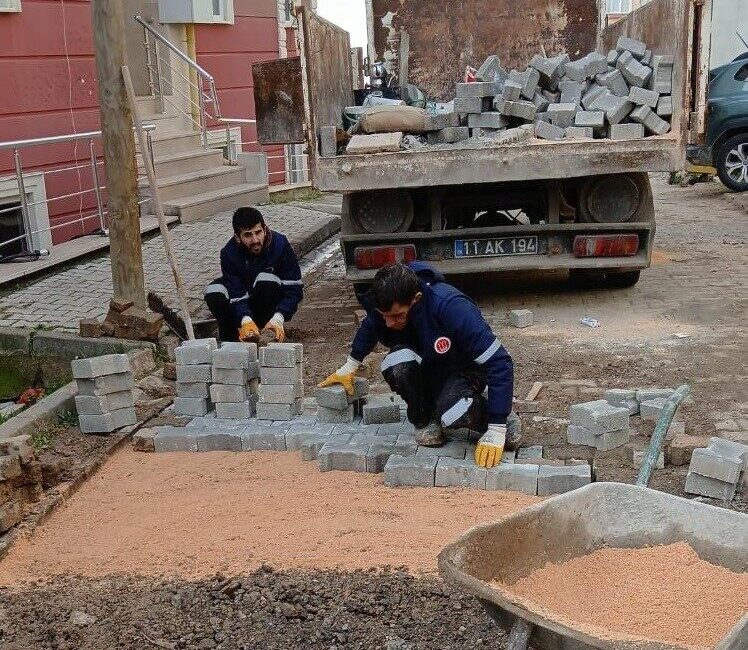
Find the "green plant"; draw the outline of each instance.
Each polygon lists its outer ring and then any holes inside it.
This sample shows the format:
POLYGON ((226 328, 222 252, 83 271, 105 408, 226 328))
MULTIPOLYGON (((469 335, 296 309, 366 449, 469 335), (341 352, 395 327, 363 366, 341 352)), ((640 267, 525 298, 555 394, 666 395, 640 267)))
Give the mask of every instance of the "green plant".
POLYGON ((74 410, 69 410, 58 414, 58 421, 59 425, 65 428, 69 428, 78 426, 79 422, 79 418, 77 412, 74 410))
POLYGON ((38 453, 46 449, 50 448, 57 433, 61 432, 60 426, 52 425, 48 425, 34 431, 31 435, 32 444, 36 452, 38 453))

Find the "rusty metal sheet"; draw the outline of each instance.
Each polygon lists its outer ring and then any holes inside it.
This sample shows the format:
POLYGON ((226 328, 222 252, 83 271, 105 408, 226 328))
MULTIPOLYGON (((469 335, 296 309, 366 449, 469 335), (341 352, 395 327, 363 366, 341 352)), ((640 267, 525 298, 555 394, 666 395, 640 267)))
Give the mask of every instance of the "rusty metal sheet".
POLYGON ((478 67, 488 55, 498 54, 504 67, 523 69, 534 55, 542 52, 543 47, 549 56, 565 51, 574 59, 595 49, 599 19, 597 0, 464 0, 458 3, 439 0, 367 0, 372 6, 374 45, 377 56, 393 63, 392 71, 396 73, 400 31, 404 30, 410 37, 409 81, 420 87, 431 98, 448 100, 454 97, 455 84, 462 79, 467 65, 478 67))
MULTIPOLYGON (((690 46, 693 21, 693 9, 689 0, 653 0, 605 29, 601 33, 601 48, 612 49, 620 36, 626 36, 644 41, 654 53, 674 56, 673 83, 673 114, 672 118, 673 132, 684 142, 687 138, 689 113, 692 97, 704 96, 706 90, 705 83, 697 90, 691 89, 691 66, 694 59, 690 46)), ((698 51, 698 43, 694 46, 698 51)))
POLYGON ((305 143, 305 132, 304 128, 305 116, 301 61, 299 57, 290 58, 252 64, 258 140, 262 145, 305 143))

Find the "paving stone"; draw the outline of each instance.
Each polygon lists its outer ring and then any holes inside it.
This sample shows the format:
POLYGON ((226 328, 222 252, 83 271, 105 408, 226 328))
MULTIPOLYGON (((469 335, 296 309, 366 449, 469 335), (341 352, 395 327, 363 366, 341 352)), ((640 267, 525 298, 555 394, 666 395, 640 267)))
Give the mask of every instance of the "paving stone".
POLYGON ((232 342, 227 342, 222 344, 220 348, 212 352, 212 365, 214 368, 227 369, 248 369, 250 362, 257 362, 257 345, 254 343, 232 342))
POLYGON ((288 451, 295 451, 300 450, 303 438, 307 435, 321 435, 328 436, 332 434, 334 425, 317 423, 309 424, 304 424, 293 421, 286 431, 286 447, 288 451))
POLYGON ((438 457, 421 457, 415 456, 407 457, 391 455, 384 468, 385 480, 385 485, 393 487, 404 486, 434 487, 436 466, 438 461, 438 457))
POLYGON ((350 471, 362 473, 367 473, 367 453, 369 448, 369 444, 355 445, 348 443, 328 442, 319 449, 317 455, 320 471, 324 472, 336 470, 341 471, 350 471))
POLYGON ((629 416, 628 409, 610 405, 604 399, 595 401, 572 405, 570 409, 570 417, 572 424, 587 428, 597 435, 602 433, 629 429, 629 416))
POLYGON ((398 404, 388 400, 375 400, 373 399, 363 406, 362 424, 375 424, 400 423, 400 409, 398 404))
POLYGON ((260 367, 259 372, 260 383, 267 385, 291 385, 303 382, 302 367, 300 364, 295 364, 293 367, 283 368, 260 367))
POLYGON ((523 87, 521 83, 510 79, 505 82, 502 88, 501 97, 506 100, 515 101, 520 99, 523 87))
POLYGON ((191 416, 197 417, 206 415, 209 409, 209 403, 207 399, 195 398, 190 398, 176 397, 174 400, 174 415, 191 416))
POLYGON ((662 389, 658 388, 650 388, 648 389, 641 389, 636 391, 636 398, 638 402, 650 401, 663 398, 667 399, 675 393, 675 389, 666 388, 662 389))
POLYGON ((552 124, 561 128, 566 128, 572 126, 575 120, 575 116, 578 109, 578 105, 574 103, 560 103, 556 104, 550 105, 547 112, 549 113, 552 124))
POLYGON ((630 90, 628 97, 630 102, 639 106, 644 105, 648 106, 653 109, 656 108, 659 100, 659 94, 655 91, 650 90, 634 86, 630 90))
POLYGON ((597 434, 588 428, 576 425, 570 424, 567 430, 567 442, 572 445, 580 445, 592 447, 604 452, 613 450, 626 444, 630 441, 630 433, 629 429, 607 432, 601 434, 597 434))
POLYGON ((249 382, 247 369, 242 368, 238 369, 232 369, 212 367, 211 373, 212 377, 212 382, 216 384, 240 386, 246 386, 249 382))
POLYGON ((605 114, 601 111, 578 111, 575 115, 574 125, 578 127, 584 127, 603 128, 605 125, 605 114))
POLYGON ((212 379, 211 365, 201 364, 200 365, 178 366, 176 368, 176 381, 180 383, 210 383, 212 379))
POLYGON ((540 81, 540 72, 533 68, 530 67, 521 72, 514 70, 509 71, 508 81, 512 81, 520 84, 522 89, 520 96, 528 100, 532 100, 540 81))
POLYGON ((648 84, 648 88, 657 92, 663 95, 671 95, 672 91, 672 80, 674 64, 674 59, 672 55, 653 55, 651 65, 653 72, 648 84))
POLYGON ((494 111, 478 114, 473 114, 468 116, 468 127, 473 128, 491 129, 500 130, 505 129, 509 123, 506 117, 498 112, 494 111))
POLYGON ((382 473, 390 456, 396 453, 394 444, 382 444, 375 442, 369 445, 366 455, 366 465, 368 473, 382 473))
POLYGON ((484 99, 479 97, 469 97, 459 98, 454 99, 454 103, 455 112, 459 114, 477 114, 482 112, 484 107, 484 99))
POLYGON ((525 309, 521 309, 519 310, 510 310, 508 314, 510 324, 514 327, 519 328, 523 328, 531 326, 533 323, 533 311, 525 309))
POLYGON ((126 354, 111 354, 97 357, 82 359, 76 359, 71 362, 71 367, 73 378, 78 379, 92 379, 103 376, 120 373, 131 372, 130 360, 126 354))
POLYGON ((155 446, 155 440, 156 430, 145 428, 137 431, 132 435, 133 450, 136 451, 150 453, 156 451, 155 446))
POLYGON ((322 423, 337 424, 353 423, 354 413, 354 408, 352 404, 344 410, 331 409, 323 407, 318 407, 317 414, 318 421, 322 423))
POLYGON ((672 96, 669 95, 665 96, 660 96, 656 108, 656 112, 658 116, 665 118, 671 117, 673 113, 673 107, 672 96))
POLYGON ((664 406, 667 401, 665 398, 661 398, 640 402, 640 416, 643 421, 657 422, 661 416, 664 406))
POLYGON ((623 52, 619 57, 616 63, 616 68, 621 71, 626 81, 632 86, 645 87, 653 74, 653 70, 647 66, 643 65, 638 61, 628 52, 623 52))
POLYGON ((495 82, 476 82, 472 83, 456 83, 456 98, 458 99, 471 97, 472 98, 483 98, 492 97, 497 94, 498 87, 495 82))
POLYGON ((499 57, 496 55, 490 55, 479 68, 476 74, 476 80, 484 82, 493 82, 497 77, 501 77, 505 73, 501 66, 499 57))
POLYGON ((581 103, 583 108, 587 111, 591 111, 591 108, 596 99, 607 92, 606 88, 595 83, 593 83, 585 94, 583 95, 581 103))
POLYGON ((534 96, 531 100, 536 107, 536 118, 538 117, 538 113, 546 112, 550 104, 549 100, 540 92, 536 92, 534 96))
POLYGON ((201 382, 187 383, 178 382, 175 384, 176 388, 176 394, 178 397, 191 398, 208 398, 210 395, 208 383, 201 382))
POLYGON ((79 414, 102 415, 108 412, 115 410, 134 406, 134 399, 132 390, 127 390, 99 396, 93 396, 77 395, 75 398, 76 410, 79 414))
POLYGON ((217 419, 224 420, 242 420, 247 419, 254 415, 256 407, 252 401, 248 400, 238 402, 220 402, 214 404, 217 419))
POLYGON ((442 144, 448 144, 460 142, 469 139, 470 135, 470 129, 466 126, 464 127, 450 127, 434 132, 429 132, 427 135, 427 141, 429 145, 442 144))
POLYGON ((598 96, 589 106, 589 110, 604 112, 607 120, 610 125, 616 125, 623 121, 631 112, 635 106, 629 102, 627 98, 619 97, 608 91, 606 91, 598 96))
POLYGON ((287 433, 285 428, 272 426, 271 427, 246 428, 241 431, 240 438, 242 451, 287 451, 287 442, 286 437, 287 433))
POLYGON ((706 477, 715 479, 729 483, 738 483, 743 467, 743 460, 737 457, 720 454, 711 449, 695 449, 692 454, 689 471, 706 477))
POLYGON ((411 435, 415 432, 415 428, 413 424, 407 420, 396 423, 389 423, 378 425, 365 425, 368 426, 378 426, 378 435, 401 435, 406 434, 411 435))
POLYGON ((607 64, 611 66, 614 66, 616 62, 619 55, 618 51, 614 49, 608 52, 606 59, 607 60, 607 64))
POLYGON ((418 446, 414 436, 409 434, 401 434, 397 439, 395 446, 394 453, 398 455, 406 457, 415 455, 417 450, 418 446))
POLYGON ((617 68, 596 77, 596 83, 603 87, 608 89, 613 95, 623 98, 628 98, 630 95, 630 89, 622 72, 617 68))
POLYGON ((210 365, 212 360, 212 353, 218 346, 215 338, 197 339, 183 342, 179 347, 175 349, 175 358, 177 366, 196 365, 210 365))
POLYGON ((350 404, 354 400, 348 396, 344 388, 340 385, 335 385, 324 388, 317 388, 315 391, 315 399, 317 404, 321 407, 339 411, 347 410, 350 404))
POLYGON ((537 138, 547 140, 561 140, 565 139, 565 130, 562 128, 544 121, 540 121, 536 123, 535 134, 537 138))
POLYGON ((435 472, 435 487, 463 487, 486 490, 486 476, 487 470, 476 465, 473 459, 463 460, 442 457, 438 459, 435 472))
POLYGON ((76 380, 78 395, 85 396, 100 396, 130 390, 135 386, 133 375, 129 372, 121 373, 98 377, 91 379, 82 379, 76 380))
POLYGON ((561 92, 560 104, 573 104, 577 107, 580 105, 582 96, 586 89, 586 83, 583 83, 575 81, 564 80, 559 83, 559 88, 561 92))
POLYGON ((391 133, 381 133, 366 135, 363 134, 353 135, 347 145, 346 149, 346 153, 350 155, 358 155, 400 151, 403 136, 403 132, 393 132, 391 133))
POLYGON ((543 445, 534 445, 527 447, 523 447, 517 450, 516 457, 517 462, 523 460, 528 461, 543 457, 543 445))
POLYGON ((300 448, 302 455, 302 460, 307 461, 316 460, 319 449, 325 444, 330 442, 338 444, 347 444, 352 436, 349 434, 334 434, 326 435, 314 433, 310 433, 302 436, 301 441, 300 448))
POLYGON ((197 439, 197 451, 201 452, 224 451, 242 451, 242 441, 239 432, 221 431, 203 431, 198 434, 197 439))
POLYGON ((460 441, 447 441, 442 447, 429 447, 419 446, 416 452, 416 457, 446 457, 458 459, 465 459, 468 447, 467 443, 460 441))
POLYGON ((258 395, 261 402, 268 404, 293 404, 299 399, 303 397, 303 387, 300 383, 293 385, 270 385, 260 383, 258 395))
POLYGON ((624 36, 620 36, 616 45, 616 51, 620 54, 627 51, 632 55, 639 58, 644 56, 647 48, 645 43, 641 41, 624 36))
POLYGON ((537 494, 538 478, 539 467, 535 464, 500 464, 488 470, 486 474, 486 490, 500 490, 515 491, 533 495, 537 494))
POLYGON ((591 467, 587 464, 583 465, 578 465, 561 467, 549 466, 539 466, 537 496, 544 496, 564 493, 583 486, 592 482, 591 471, 591 467))
POLYGON ((93 415, 79 414, 79 427, 81 432, 85 434, 102 433, 108 433, 126 426, 134 425, 138 422, 134 407, 127 407, 118 409, 99 415, 93 415))
POLYGON ((709 477, 703 476, 693 472, 689 471, 686 478, 685 488, 685 492, 691 494, 695 494, 725 501, 731 501, 735 495, 737 487, 735 483, 725 482, 709 477))
POLYGON ((156 452, 198 452, 198 437, 203 432, 196 428, 165 426, 155 428, 154 444, 156 452))
POLYGON ((533 102, 524 100, 511 101, 497 98, 494 103, 495 110, 506 116, 515 117, 529 121, 533 121, 538 110, 533 102))
POLYGON ((301 407, 301 400, 297 400, 294 404, 277 404, 261 402, 257 402, 256 409, 257 418, 261 420, 284 421, 291 421, 296 415, 300 413, 301 407))
POLYGON ((302 363, 303 353, 294 347, 287 347, 287 344, 271 344, 271 345, 261 348, 259 352, 260 363, 261 367, 270 368, 295 368, 296 365, 302 363))
POLYGON ((592 127, 585 127, 571 126, 565 129, 565 135, 567 140, 574 139, 583 139, 585 138, 590 139, 594 138, 594 131, 592 127))

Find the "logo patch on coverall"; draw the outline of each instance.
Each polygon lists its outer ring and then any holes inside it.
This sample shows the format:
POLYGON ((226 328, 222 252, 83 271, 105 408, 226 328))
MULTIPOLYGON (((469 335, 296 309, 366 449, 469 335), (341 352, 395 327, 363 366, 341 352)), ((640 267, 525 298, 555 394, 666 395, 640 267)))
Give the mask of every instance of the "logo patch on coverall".
POLYGON ((435 351, 439 354, 444 354, 448 352, 451 348, 451 340, 447 337, 440 337, 434 342, 434 347, 435 351))

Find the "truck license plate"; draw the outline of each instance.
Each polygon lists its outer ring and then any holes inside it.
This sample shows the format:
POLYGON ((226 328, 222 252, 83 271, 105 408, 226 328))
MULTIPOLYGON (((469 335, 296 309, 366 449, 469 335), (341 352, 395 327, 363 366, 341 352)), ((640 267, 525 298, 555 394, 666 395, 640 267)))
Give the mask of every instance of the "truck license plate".
POLYGON ((539 255, 539 244, 537 236, 528 236, 526 237, 512 237, 488 239, 462 240, 454 240, 455 258, 526 255, 539 255))

